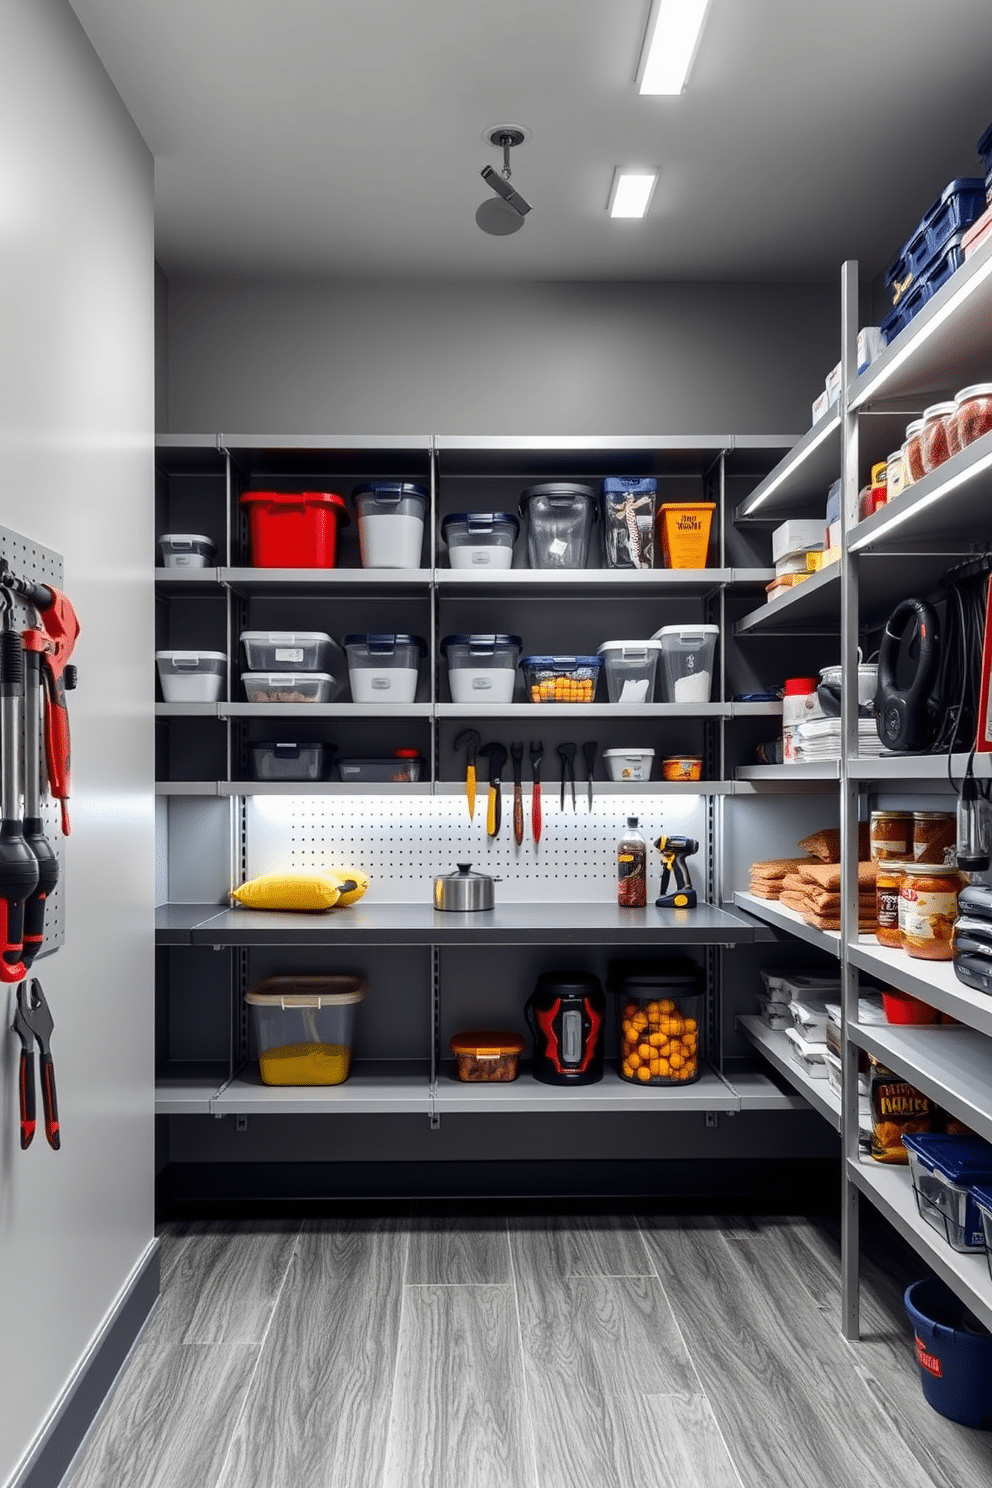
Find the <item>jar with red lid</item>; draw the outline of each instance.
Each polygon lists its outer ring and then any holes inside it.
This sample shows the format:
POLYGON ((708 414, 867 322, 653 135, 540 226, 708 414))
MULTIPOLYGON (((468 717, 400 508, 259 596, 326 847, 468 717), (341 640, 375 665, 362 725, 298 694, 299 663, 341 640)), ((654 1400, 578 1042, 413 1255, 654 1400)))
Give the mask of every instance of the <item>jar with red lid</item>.
POLYGON ((818 714, 817 677, 793 677, 785 680, 783 691, 783 731, 783 763, 796 763, 795 739, 796 731, 803 722, 818 714))
POLYGON ((924 474, 921 437, 923 428, 923 419, 916 419, 907 426, 902 448, 904 472, 904 487, 921 480, 924 474))
POLYGON ((992 430, 992 383, 971 385, 958 392, 955 400, 958 436, 962 449, 992 430))
POLYGON ((931 473, 947 460, 951 452, 949 426, 954 425, 955 438, 957 438, 957 404, 953 401, 945 401, 931 405, 924 410, 921 443, 922 466, 925 473, 931 473))

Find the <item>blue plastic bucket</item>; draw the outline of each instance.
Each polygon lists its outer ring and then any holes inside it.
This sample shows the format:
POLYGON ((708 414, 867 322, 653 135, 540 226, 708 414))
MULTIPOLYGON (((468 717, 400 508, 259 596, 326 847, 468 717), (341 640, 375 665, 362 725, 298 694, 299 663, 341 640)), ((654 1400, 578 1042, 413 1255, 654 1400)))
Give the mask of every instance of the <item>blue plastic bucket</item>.
POLYGON ((917 1359, 924 1398, 938 1413, 961 1424, 982 1429, 992 1429, 992 1334, 975 1332, 964 1326, 966 1307, 947 1286, 935 1278, 911 1283, 904 1295, 905 1310, 914 1328, 917 1359))

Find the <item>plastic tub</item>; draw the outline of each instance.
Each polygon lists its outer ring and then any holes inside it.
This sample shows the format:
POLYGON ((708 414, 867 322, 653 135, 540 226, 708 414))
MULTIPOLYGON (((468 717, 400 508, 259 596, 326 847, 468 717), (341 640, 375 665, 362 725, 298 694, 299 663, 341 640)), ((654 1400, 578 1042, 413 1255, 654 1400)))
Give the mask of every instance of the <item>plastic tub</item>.
POLYGON ((682 783, 699 781, 702 776, 702 758, 694 756, 671 756, 665 758, 662 763, 662 777, 663 781, 682 783))
POLYGON ((762 1021, 765 1025, 774 1030, 783 1032, 793 1026, 792 1017, 787 1004, 765 997, 758 997, 758 1011, 762 1021))
POLYGON ((419 782, 422 778, 423 760, 416 752, 399 751, 390 758, 342 759, 337 763, 341 781, 347 783, 398 783, 407 784, 419 782))
POLYGON ((936 1024, 939 1020, 939 1011, 919 999, 895 989, 886 989, 881 993, 886 1021, 891 1024, 912 1025, 920 1026, 936 1024))
POLYGON ((905 1310, 914 1329, 916 1352, 923 1395, 931 1407, 947 1418, 967 1426, 980 1429, 992 1429, 992 1337, 967 1312, 964 1305, 948 1287, 935 1277, 910 1284, 904 1295, 905 1310))
POLYGON ((457 1033, 451 1037, 449 1046, 455 1057, 456 1075, 459 1080, 469 1083, 511 1082, 517 1078, 520 1055, 524 1048, 524 1038, 513 1031, 474 1030, 457 1033))
POLYGON ((239 636, 245 653, 247 671, 276 671, 283 670, 327 672, 341 650, 328 634, 320 632, 264 631, 245 631, 239 636))
POLYGON ((243 493, 238 503, 248 514, 251 561, 254 566, 269 568, 332 568, 336 565, 338 530, 351 522, 345 499, 336 492, 295 492, 257 491, 243 493))
POLYGON ((512 701, 516 678, 516 670, 522 644, 520 636, 505 634, 450 635, 441 641, 441 651, 447 663, 452 700, 456 703, 508 703, 512 701))
POLYGON ((407 704, 415 701, 421 661, 426 654, 426 645, 422 638, 412 634, 350 634, 344 638, 353 700, 357 703, 407 704))
POLYGON ((170 703, 216 702, 221 696, 227 669, 227 658, 225 653, 213 651, 164 650, 154 653, 164 700, 170 703))
POLYGON ((170 533, 159 536, 158 543, 163 566, 167 568, 191 568, 202 569, 208 566, 212 560, 216 551, 215 545, 211 539, 201 534, 184 534, 170 533))
POLYGON ((510 513, 460 513, 446 516, 441 523, 441 534, 448 547, 451 569, 491 569, 506 570, 512 567, 514 544, 519 533, 519 520, 510 513))
POLYGON ((616 994, 619 1031, 619 1075, 630 1083, 657 1086, 691 1083, 699 1079, 701 1071, 699 1044, 703 999, 693 978, 685 975, 626 975, 610 985, 616 994))
POLYGON ((992 383, 970 385, 958 392, 955 401, 959 443, 962 449, 992 431, 992 383))
POLYGON ((657 511, 657 525, 662 551, 664 567, 672 569, 701 569, 707 566, 710 527, 715 503, 663 503, 657 511))
POLYGON ((602 664, 600 656, 531 656, 522 658, 521 665, 524 675, 528 701, 538 703, 591 703, 595 696, 597 680, 602 664))
POLYGON ((597 652, 603 659, 609 701, 613 703, 634 704, 653 702, 658 658, 662 643, 656 640, 614 640, 603 643, 597 652))
POLYGON ((398 481, 375 481, 355 488, 351 496, 357 515, 361 560, 364 568, 388 568, 411 569, 420 567, 423 544, 424 522, 429 497, 425 488, 416 484, 398 481))
POLYGON ((328 703, 340 688, 340 684, 330 674, 311 672, 258 672, 242 674, 242 681, 247 699, 250 703, 328 703))
POLYGON ((261 781, 319 781, 326 778, 332 752, 326 744, 320 742, 305 744, 286 742, 260 742, 249 745, 252 778, 261 781))
POLYGON ((601 491, 604 557, 608 568, 651 569, 654 563, 656 501, 657 481, 651 477, 609 477, 602 482, 601 491))
POLYGON ((273 976, 265 979, 244 995, 249 1009, 263 1084, 276 1086, 335 1085, 347 1080, 351 1061, 354 1008, 364 997, 368 986, 365 977, 344 975, 336 976, 273 976))
POLYGON ((660 628, 652 638, 661 641, 661 657, 662 701, 684 704, 710 702, 714 656, 719 627, 711 624, 694 626, 669 625, 660 628))
POLYGON ((531 569, 584 569, 587 565, 592 527, 597 514, 595 494, 591 487, 567 482, 547 482, 526 489, 520 497, 519 510, 521 517, 526 517, 528 526, 527 537, 528 561, 531 569))
POLYGON ((655 752, 653 749, 623 749, 617 748, 605 750, 603 756, 604 764, 610 780, 638 782, 649 780, 655 752))
POLYGON ((970 1193, 971 1186, 992 1184, 992 1145, 974 1135, 908 1134, 901 1139, 908 1153, 910 1170, 919 1213, 936 1230, 943 1235, 953 1250, 962 1252, 984 1249, 984 1228, 970 1193))
POLYGON ((982 1223, 986 1258, 990 1273, 992 1277, 992 1185, 976 1185, 972 1185, 971 1196, 982 1223))

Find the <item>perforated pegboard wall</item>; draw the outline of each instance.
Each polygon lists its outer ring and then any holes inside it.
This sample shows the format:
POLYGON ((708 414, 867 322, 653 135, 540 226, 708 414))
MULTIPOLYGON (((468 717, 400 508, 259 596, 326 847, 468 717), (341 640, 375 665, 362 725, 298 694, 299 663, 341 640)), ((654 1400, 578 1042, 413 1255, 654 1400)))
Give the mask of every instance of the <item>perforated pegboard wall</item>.
POLYGON ((504 790, 501 835, 490 841, 486 832, 484 783, 471 821, 462 795, 400 797, 381 795, 306 797, 249 797, 246 803, 247 875, 353 864, 369 874, 380 896, 392 902, 423 902, 431 896, 433 878, 465 862, 503 879, 497 894, 500 903, 526 902, 537 895, 545 902, 610 901, 616 893, 615 846, 629 816, 638 816, 649 847, 649 893, 658 893, 661 861, 651 842, 661 833, 683 833, 700 840, 700 855, 688 865, 698 886, 704 890, 707 822, 704 797, 684 795, 653 797, 601 794, 589 813, 581 786, 576 811, 559 809, 558 787, 544 791, 542 840, 536 846, 531 837, 529 791, 524 796, 525 836, 519 849, 514 842, 512 822, 512 786, 504 790))
MULTIPOLYGON (((63 583, 63 561, 61 555, 12 530, 0 526, 0 555, 18 576, 61 587, 63 583)), ((45 935, 40 955, 45 955, 58 948, 64 940, 65 856, 59 807, 43 788, 41 812, 46 836, 59 856, 59 883, 46 902, 45 935)), ((22 630, 37 624, 37 616, 31 607, 15 597, 12 613, 13 625, 22 630)), ((44 759, 40 763, 43 786, 46 779, 44 759)))

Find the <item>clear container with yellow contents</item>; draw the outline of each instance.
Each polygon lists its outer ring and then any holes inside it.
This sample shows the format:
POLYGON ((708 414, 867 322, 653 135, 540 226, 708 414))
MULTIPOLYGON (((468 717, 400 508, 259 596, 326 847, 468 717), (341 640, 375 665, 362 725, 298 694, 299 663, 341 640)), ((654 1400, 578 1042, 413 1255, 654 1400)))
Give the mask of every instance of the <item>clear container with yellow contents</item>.
POLYGON ((612 984, 616 993, 619 1028, 619 1073, 621 1078, 636 1084, 657 1086, 689 1083, 698 1079, 701 1073, 700 1056, 702 995, 692 990, 696 984, 690 979, 662 976, 628 976, 619 984, 612 984))
POLYGON ((272 1086, 331 1085, 343 1083, 349 1075, 355 1007, 367 992, 367 979, 358 975, 286 976, 267 977, 244 995, 249 1007, 262 1082, 272 1086))

